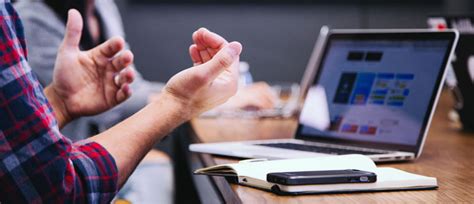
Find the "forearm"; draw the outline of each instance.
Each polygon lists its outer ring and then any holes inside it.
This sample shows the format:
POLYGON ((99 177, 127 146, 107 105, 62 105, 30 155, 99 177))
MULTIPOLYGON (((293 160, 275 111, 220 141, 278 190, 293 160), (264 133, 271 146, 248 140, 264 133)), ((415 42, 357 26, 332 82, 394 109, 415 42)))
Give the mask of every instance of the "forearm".
POLYGON ((156 142, 160 140, 178 126, 189 119, 190 115, 185 105, 174 100, 165 94, 162 94, 156 102, 151 103, 135 114, 117 125, 102 133, 89 139, 98 143, 105 147, 110 154, 114 157, 119 172, 118 185, 122 186, 132 172, 145 155, 146 155, 156 142))

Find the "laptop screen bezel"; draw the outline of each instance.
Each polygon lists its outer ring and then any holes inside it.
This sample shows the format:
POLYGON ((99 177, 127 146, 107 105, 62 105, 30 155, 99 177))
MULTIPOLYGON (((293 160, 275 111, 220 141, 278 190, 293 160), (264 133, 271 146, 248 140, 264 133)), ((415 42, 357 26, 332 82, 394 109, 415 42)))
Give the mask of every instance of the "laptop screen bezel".
POLYGON ((416 145, 407 145, 388 143, 362 141, 356 140, 333 138, 327 136, 317 135, 303 134, 302 130, 304 126, 303 124, 299 123, 295 136, 296 139, 319 142, 338 144, 377 149, 390 150, 396 151, 413 152, 417 156, 423 144, 424 137, 426 137, 427 131, 431 117, 434 111, 434 106, 441 88, 447 64, 453 49, 454 44, 457 36, 456 32, 452 31, 435 32, 427 31, 366 31, 362 32, 354 31, 340 31, 332 30, 328 35, 322 50, 320 61, 317 65, 317 70, 311 86, 315 85, 319 82, 319 78, 323 69, 322 65, 324 64, 331 44, 334 40, 407 40, 447 40, 449 43, 442 63, 437 76, 436 83, 433 89, 427 110, 426 111, 418 137, 416 145))

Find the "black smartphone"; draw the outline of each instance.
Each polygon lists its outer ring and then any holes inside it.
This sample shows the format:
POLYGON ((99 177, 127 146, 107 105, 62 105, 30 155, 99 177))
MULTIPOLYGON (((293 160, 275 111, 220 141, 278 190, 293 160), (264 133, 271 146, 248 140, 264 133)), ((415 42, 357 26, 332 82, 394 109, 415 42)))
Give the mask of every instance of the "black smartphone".
POLYGON ((267 181, 269 182, 286 185, 297 185, 320 184, 328 184, 351 183, 371 183, 376 182, 377 177, 375 173, 371 172, 354 169, 349 169, 345 170, 338 170, 316 171, 287 172, 283 172, 267 173, 267 181))

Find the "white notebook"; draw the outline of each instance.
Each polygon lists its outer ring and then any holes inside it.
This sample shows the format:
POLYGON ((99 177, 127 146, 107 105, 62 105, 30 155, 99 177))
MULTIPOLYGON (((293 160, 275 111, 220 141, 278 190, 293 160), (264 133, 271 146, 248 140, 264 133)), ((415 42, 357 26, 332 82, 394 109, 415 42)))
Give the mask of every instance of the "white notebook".
POLYGON ((437 179, 433 177, 428 177, 410 173, 394 168, 377 168, 373 161, 368 157, 361 155, 346 155, 342 156, 335 156, 297 159, 291 159, 264 161, 260 160, 245 160, 238 163, 220 165, 199 169, 193 173, 198 174, 217 176, 227 176, 236 177, 239 184, 267 190, 280 194, 305 194, 324 193, 347 192, 376 191, 408 190, 423 189, 433 189, 437 188, 437 179), (377 181, 374 183, 358 183, 336 184, 300 185, 284 185, 267 182, 266 177, 267 173, 282 172, 307 171, 332 170, 344 170, 346 169, 356 169, 365 171, 374 172, 377 176, 377 181))

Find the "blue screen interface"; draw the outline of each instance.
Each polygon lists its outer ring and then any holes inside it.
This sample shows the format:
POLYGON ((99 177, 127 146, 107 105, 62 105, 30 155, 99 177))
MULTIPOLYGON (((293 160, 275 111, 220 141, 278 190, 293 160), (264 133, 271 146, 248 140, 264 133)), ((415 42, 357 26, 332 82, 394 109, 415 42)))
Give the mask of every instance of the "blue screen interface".
MULTIPOLYGON (((302 113, 306 117, 300 118, 300 122, 303 126, 301 130, 304 135, 370 142, 388 143, 404 145, 416 145, 426 117, 431 111, 429 105, 435 90, 439 85, 438 78, 440 74, 444 73, 444 59, 451 43, 447 40, 332 40, 329 44, 320 68, 319 79, 309 92, 316 87, 323 88, 325 96, 315 100, 327 100, 328 123, 325 127, 311 125, 313 120, 320 116, 316 114, 307 114, 303 112, 315 112, 316 106, 313 99, 306 99, 302 113)), ((309 93, 307 97, 317 97, 309 93)))

